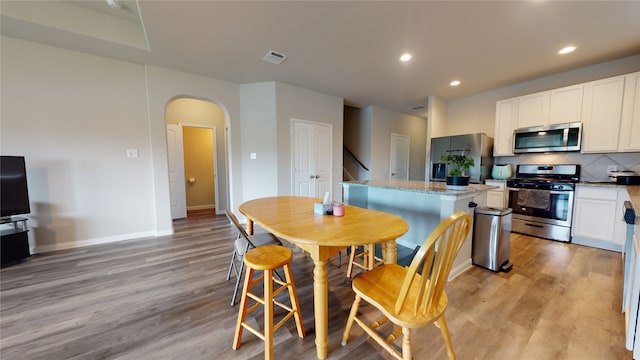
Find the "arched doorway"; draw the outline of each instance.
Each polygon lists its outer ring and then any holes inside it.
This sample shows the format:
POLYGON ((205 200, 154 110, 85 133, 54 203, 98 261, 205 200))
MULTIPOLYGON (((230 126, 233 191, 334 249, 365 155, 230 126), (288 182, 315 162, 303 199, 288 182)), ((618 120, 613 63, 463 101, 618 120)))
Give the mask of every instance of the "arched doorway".
POLYGON ((171 210, 172 219, 187 217, 189 211, 206 210, 213 210, 217 213, 223 212, 228 206, 228 176, 226 162, 226 143, 225 138, 226 116, 224 110, 212 101, 183 97, 172 99, 168 104, 165 111, 167 127, 167 146, 168 150, 171 210))

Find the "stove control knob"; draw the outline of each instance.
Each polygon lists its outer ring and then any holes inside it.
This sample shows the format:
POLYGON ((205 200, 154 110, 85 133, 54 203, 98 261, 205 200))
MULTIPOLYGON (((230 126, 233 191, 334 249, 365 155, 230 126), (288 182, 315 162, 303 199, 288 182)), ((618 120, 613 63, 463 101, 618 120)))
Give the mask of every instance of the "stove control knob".
POLYGON ((558 188, 558 190, 563 190, 564 188, 564 186, 563 185, 559 185, 558 188))

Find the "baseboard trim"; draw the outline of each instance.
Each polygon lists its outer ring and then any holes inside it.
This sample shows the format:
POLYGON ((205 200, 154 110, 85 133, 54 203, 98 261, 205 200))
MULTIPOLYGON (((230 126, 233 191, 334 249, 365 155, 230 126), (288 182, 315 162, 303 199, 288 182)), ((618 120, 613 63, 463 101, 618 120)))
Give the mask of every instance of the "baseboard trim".
POLYGON ((132 240, 148 237, 154 237, 166 235, 171 235, 172 229, 161 233, 151 231, 125 234, 114 236, 91 239, 59 243, 48 245, 36 246, 31 248, 31 253, 34 254, 44 253, 53 251, 69 249, 114 242, 132 240))
POLYGON ((448 280, 450 281, 454 279, 458 276, 466 271, 472 267, 472 259, 470 258, 465 261, 459 265, 454 268, 451 269, 448 280))
POLYGON ((187 207, 187 211, 196 210, 206 210, 213 209, 215 208, 215 204, 205 204, 207 205, 203 205, 191 206, 187 207))
POLYGON ((594 239, 587 238, 576 236, 572 236, 571 242, 574 244, 592 247, 598 248, 611 251, 619 252, 623 252, 623 246, 620 244, 616 244, 609 241, 594 239))

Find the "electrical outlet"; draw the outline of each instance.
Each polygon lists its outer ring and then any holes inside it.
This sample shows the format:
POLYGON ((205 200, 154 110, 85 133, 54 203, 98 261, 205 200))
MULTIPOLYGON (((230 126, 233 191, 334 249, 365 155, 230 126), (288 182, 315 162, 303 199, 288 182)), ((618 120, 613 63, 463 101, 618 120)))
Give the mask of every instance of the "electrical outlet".
POLYGON ((618 170, 616 165, 610 165, 606 167, 608 172, 613 172, 618 170))

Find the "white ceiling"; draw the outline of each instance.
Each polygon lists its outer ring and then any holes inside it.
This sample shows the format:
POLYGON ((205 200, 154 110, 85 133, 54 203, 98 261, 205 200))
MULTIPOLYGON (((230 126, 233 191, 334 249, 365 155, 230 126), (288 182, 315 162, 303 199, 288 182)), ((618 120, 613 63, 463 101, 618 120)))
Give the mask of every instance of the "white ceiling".
MULTIPOLYGON (((16 8, 28 3, 33 7, 45 8, 56 2, 48 1, 1 1, 2 20, 1 31, 5 35, 134 62, 151 64, 238 83, 279 81, 343 97, 347 103, 360 107, 374 105, 409 113, 408 107, 425 103, 428 96, 456 99, 492 89, 584 66, 640 53, 640 1, 415 1, 297 1, 291 2, 269 1, 150 1, 120 0, 126 6, 120 11, 109 8, 105 1, 63 1, 64 6, 82 7, 87 13, 116 15, 121 23, 125 20, 147 37, 149 48, 88 33, 87 28, 70 29, 68 25, 85 16, 76 12, 60 26, 42 16, 29 16, 16 8), (270 49, 289 56, 280 66, 261 60, 270 49), (556 52, 569 43, 579 47, 573 54, 561 56, 556 52), (401 64, 398 57, 404 52, 413 53, 413 60, 401 64), (463 82, 455 88, 448 85, 454 78, 463 82), (140 14, 144 29, 135 21, 140 14)), ((116 29, 101 24, 103 34, 118 33, 116 29)), ((46 10, 46 16, 61 16, 61 11, 46 10)))

